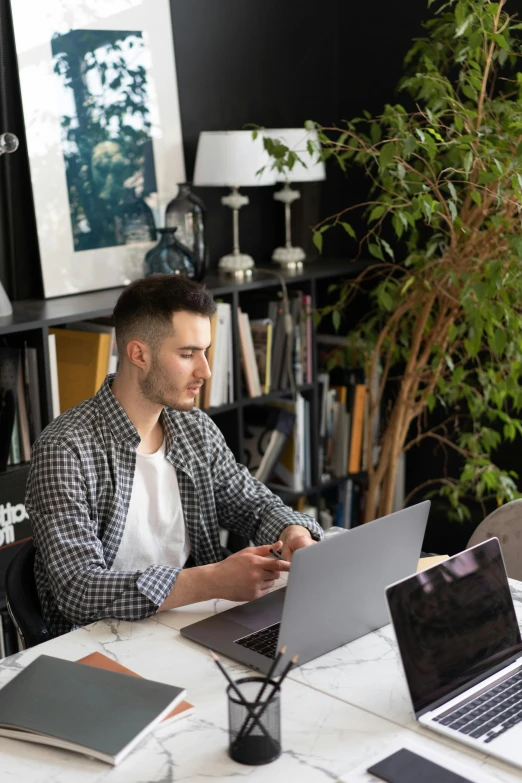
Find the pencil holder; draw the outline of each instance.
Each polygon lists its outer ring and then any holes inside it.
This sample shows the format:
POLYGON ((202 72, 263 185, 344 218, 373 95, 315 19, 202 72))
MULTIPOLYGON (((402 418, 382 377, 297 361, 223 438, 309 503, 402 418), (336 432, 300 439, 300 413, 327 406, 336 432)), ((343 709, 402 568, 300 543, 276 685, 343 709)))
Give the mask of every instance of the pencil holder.
POLYGON ((280 694, 278 685, 275 681, 260 677, 237 679, 236 684, 243 694, 244 704, 230 685, 227 690, 229 717, 229 754, 232 759, 245 765, 259 765, 268 763, 278 758, 281 752, 280 713, 280 694), (263 689, 262 698, 257 700, 261 689, 263 689))

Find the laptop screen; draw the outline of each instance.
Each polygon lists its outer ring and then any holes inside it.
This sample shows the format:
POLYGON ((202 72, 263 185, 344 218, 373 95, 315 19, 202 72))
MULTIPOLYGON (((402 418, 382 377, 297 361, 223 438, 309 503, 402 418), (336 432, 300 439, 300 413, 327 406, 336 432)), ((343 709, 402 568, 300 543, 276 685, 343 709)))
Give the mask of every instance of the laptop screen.
POLYGON ((484 675, 490 668, 502 663, 522 649, 521 639, 498 539, 492 539, 386 589, 392 620, 415 712, 423 710, 453 691, 484 675))

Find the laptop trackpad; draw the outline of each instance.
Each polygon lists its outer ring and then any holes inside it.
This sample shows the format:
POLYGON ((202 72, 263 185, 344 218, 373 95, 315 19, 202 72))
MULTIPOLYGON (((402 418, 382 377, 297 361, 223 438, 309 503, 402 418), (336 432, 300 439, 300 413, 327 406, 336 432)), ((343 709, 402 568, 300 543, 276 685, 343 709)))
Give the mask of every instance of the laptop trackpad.
POLYGON ((286 588, 284 587, 260 598, 229 610, 227 611, 228 616, 236 622, 252 630, 257 630, 281 621, 286 588))

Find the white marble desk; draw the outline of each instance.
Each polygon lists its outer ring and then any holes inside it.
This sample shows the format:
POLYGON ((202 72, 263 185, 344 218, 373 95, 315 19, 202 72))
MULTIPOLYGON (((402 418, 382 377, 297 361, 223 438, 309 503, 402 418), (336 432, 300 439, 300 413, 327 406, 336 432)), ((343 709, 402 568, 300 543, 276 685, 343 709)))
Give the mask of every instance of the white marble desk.
MULTIPOLYGON (((0 687, 42 652, 72 661, 95 651, 102 652, 146 677, 187 687, 188 699, 196 706, 195 714, 178 723, 156 729, 136 750, 115 769, 73 753, 0 738, 0 783, 152 783, 225 781, 235 777, 271 783, 321 781, 360 782, 374 780, 364 771, 368 763, 406 745, 441 754, 448 764, 458 765, 478 782, 495 781, 514 783, 522 778, 520 771, 418 728, 411 720, 389 627, 379 631, 294 671, 283 689, 282 711, 283 753, 279 760, 265 767, 245 767, 230 760, 226 750, 228 742, 225 682, 205 650, 179 636, 178 627, 231 605, 221 600, 177 610, 135 623, 112 621, 98 622, 40 646, 0 661, 0 687)), ((243 666, 227 663, 236 678, 248 672, 243 666)))

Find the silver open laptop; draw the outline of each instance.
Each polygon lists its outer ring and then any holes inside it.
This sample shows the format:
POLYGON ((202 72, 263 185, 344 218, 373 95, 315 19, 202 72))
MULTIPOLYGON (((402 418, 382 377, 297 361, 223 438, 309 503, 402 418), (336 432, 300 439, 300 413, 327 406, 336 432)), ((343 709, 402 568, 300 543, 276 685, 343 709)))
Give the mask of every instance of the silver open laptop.
POLYGON ((386 584, 415 572, 423 540, 430 503, 424 502, 326 539, 317 545, 298 550, 294 553, 286 587, 255 600, 182 628, 181 635, 265 673, 269 670, 277 651, 285 644, 288 650, 279 665, 279 670, 297 653, 302 664, 380 627, 388 621, 384 593, 386 584))
POLYGON ((386 592, 390 615, 394 628, 416 718, 422 725, 487 753, 522 767, 522 642, 498 539, 493 538, 428 569, 388 587, 386 592))

